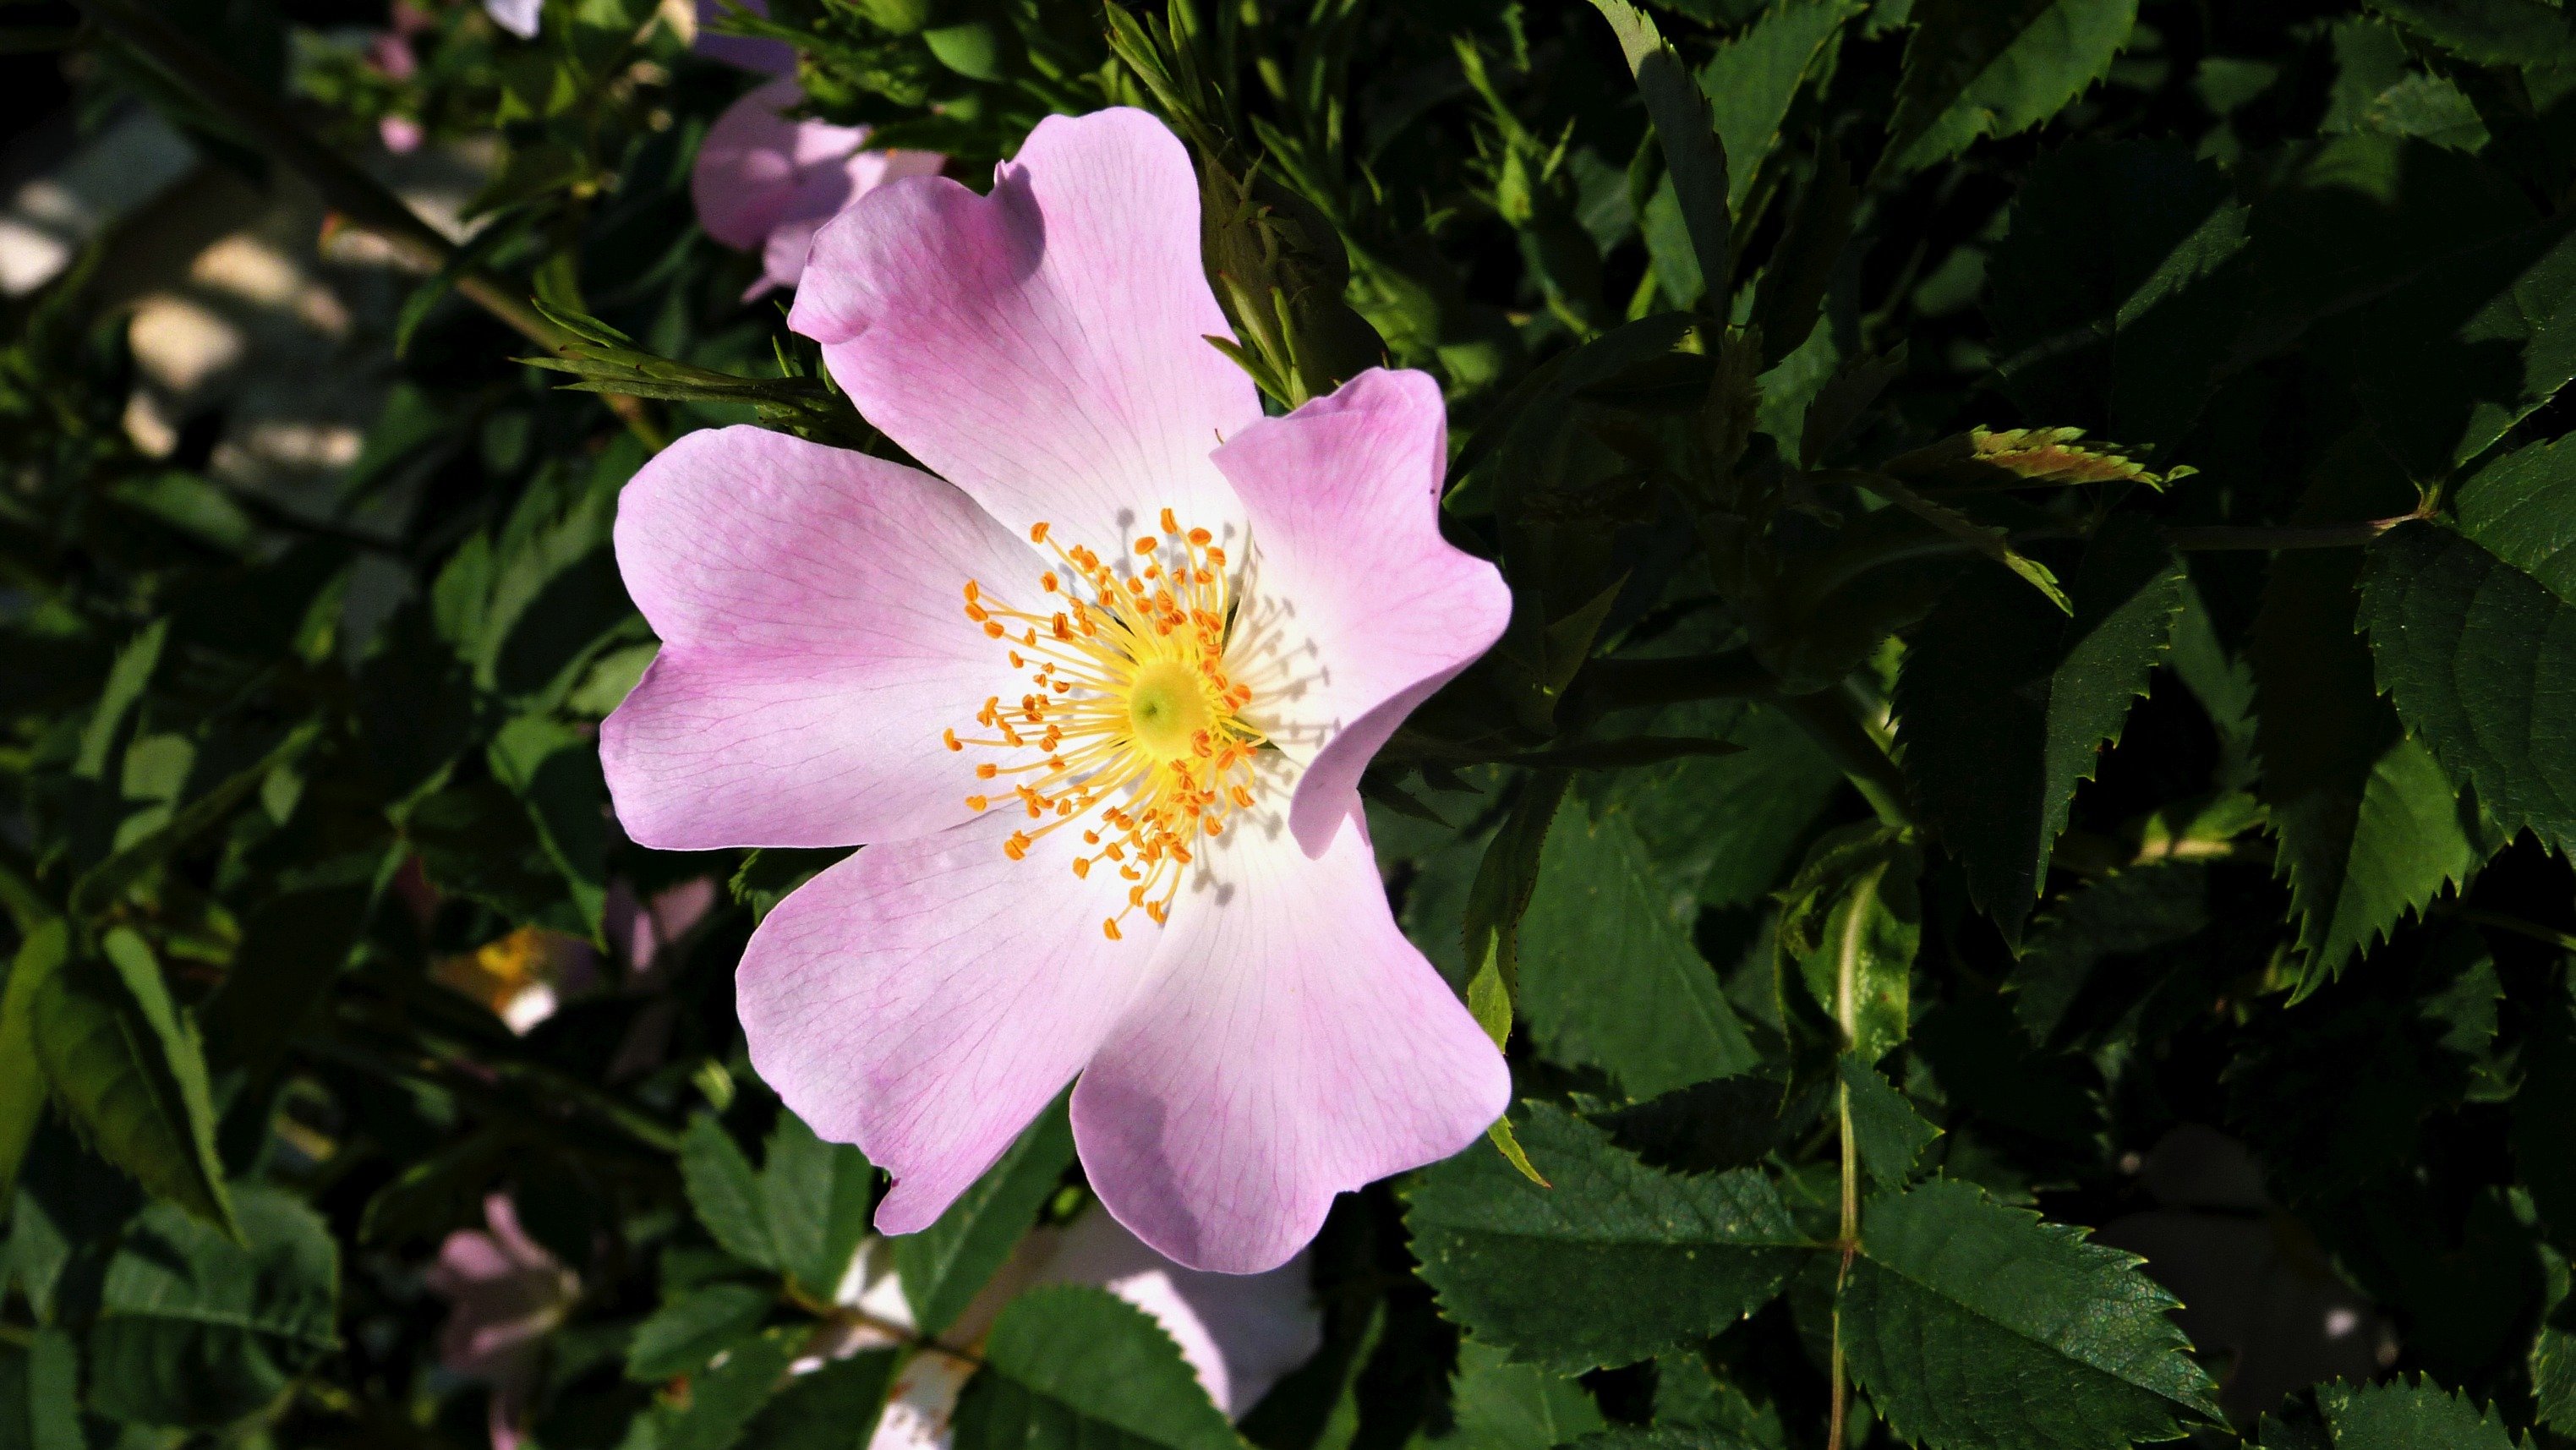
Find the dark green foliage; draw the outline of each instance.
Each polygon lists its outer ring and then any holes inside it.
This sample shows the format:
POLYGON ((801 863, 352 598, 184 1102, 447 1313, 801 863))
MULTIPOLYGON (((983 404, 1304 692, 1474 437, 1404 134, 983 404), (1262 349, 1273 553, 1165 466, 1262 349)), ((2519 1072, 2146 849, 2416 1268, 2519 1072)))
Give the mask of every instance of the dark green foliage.
POLYGON ((2576 11, 2556 0, 778 0, 707 24, 790 50, 808 115, 941 154, 976 191, 1045 116, 1133 105, 1168 124, 1198 168, 1202 267, 1230 335, 1212 340, 1282 413, 1377 365, 1429 372, 1450 410, 1442 534, 1503 572, 1514 608, 1499 644, 1406 718, 1362 782, 1392 910, 1508 1062, 1513 1109, 1454 1158, 1346 1195, 1285 1281, 1173 1280, 1190 1296, 1311 1295, 1323 1347, 1230 1427, 1164 1326, 1049 1257, 1099 1209, 1059 1102, 923 1233, 871 1240, 884 1174, 784 1109, 745 1051, 732 973, 766 914, 852 848, 652 852, 620 830, 597 741, 659 649, 618 572, 620 494, 671 438, 741 422, 906 464, 753 282, 763 269, 694 222, 691 172, 712 125, 761 78, 690 51, 678 4, 549 0, 529 42, 468 1, 77 0, 0 24, 6 63, 77 103, 11 138, 12 188, 151 107, 207 164, 0 319, 0 1450, 454 1448, 508 1429, 542 1450, 857 1450, 897 1385, 971 1369, 951 1423, 957 1450, 2096 1450, 2175 1441, 2279 1450, 2553 1450, 2576 1432, 2576 446, 2576 11), (238 379, 174 401, 151 318, 174 295, 243 321, 186 258, 275 197, 322 190, 331 259, 298 200, 251 228, 337 316, 328 367, 367 415, 355 461, 282 480, 240 461, 309 380, 249 328, 238 379), (455 1369, 442 1259, 505 1250, 529 1341, 498 1377, 455 1369), (351 260, 403 216, 360 172, 473 167, 469 243, 418 242, 416 270, 351 260))
POLYGON ((1412 1191, 1407 1218, 1424 1276, 1441 1296, 1442 1306, 1482 1340, 1508 1348, 1516 1359, 1565 1372, 1628 1363, 1718 1332, 1775 1294, 1803 1244, 1771 1184, 1756 1171, 1687 1177, 1655 1171, 1618 1149, 1602 1130, 1547 1105, 1533 1105, 1517 1133, 1547 1188, 1529 1182, 1493 1153, 1473 1149, 1424 1176, 1412 1191), (1591 1285, 1623 1305, 1619 1316, 1601 1317, 1562 1290, 1570 1281, 1591 1285))
POLYGON ((2083 1242, 2081 1232, 1993 1202, 1968 1185, 1937 1181, 1909 1193, 1872 1199, 1863 1213, 1862 1246, 1841 1296, 1855 1375, 1894 1429, 1909 1439, 2016 1447, 2103 1446, 2181 1438, 2184 1416, 2218 1417, 2211 1380, 2184 1352, 2185 1342, 2163 1313, 2175 1303, 2125 1255, 2083 1242))
POLYGON ((955 1431, 959 1450, 1002 1450, 1006 1447, 1158 1447, 1162 1450, 1221 1450, 1238 1443, 1163 1331, 1138 1310, 1095 1288, 1064 1286, 1034 1290, 1005 1310, 985 1344, 984 1366, 958 1404, 955 1431))

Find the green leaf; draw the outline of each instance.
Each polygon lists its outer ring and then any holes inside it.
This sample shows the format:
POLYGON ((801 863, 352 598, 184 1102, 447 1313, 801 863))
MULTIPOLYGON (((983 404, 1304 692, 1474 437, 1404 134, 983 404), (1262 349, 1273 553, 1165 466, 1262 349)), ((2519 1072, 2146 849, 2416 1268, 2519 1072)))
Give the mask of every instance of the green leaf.
POLYGON ((2035 1042, 2047 1044, 2106 960, 2148 954, 2196 934, 2211 923, 2207 868, 2186 861, 2136 865, 2066 896, 2035 928, 2007 983, 2016 1017, 2035 1042))
MULTIPOLYGON (((2280 846, 2280 869, 2288 880, 2306 971, 2302 992, 2331 979, 2356 950, 2366 950, 2453 882, 2466 879, 2487 853, 2473 805, 2459 800, 2431 752, 2407 730, 2374 683, 2371 651, 2355 631, 2359 550, 2286 551, 2272 563, 2248 653, 2258 691, 2257 746, 2263 762, 2260 793, 2280 846)), ((2346 453, 2329 453, 2325 468, 2352 475, 2346 453)), ((2367 497, 2355 507, 2383 508, 2384 501, 2367 497)), ((2402 482, 2382 491, 2404 493, 2402 482)))
POLYGON ((743 1336, 724 1349, 722 1362, 688 1380, 684 1397, 661 1399, 648 1412, 650 1450, 727 1450, 746 1441, 745 1433, 786 1381, 788 1366, 812 1331, 802 1328, 787 1328, 743 1336))
POLYGON ((781 1112, 768 1142, 759 1188, 781 1267, 813 1297, 833 1299, 868 1229, 875 1196, 875 1169, 854 1146, 824 1142, 794 1113, 781 1112))
POLYGON ((0 1342, 0 1450, 87 1450, 80 1421, 77 1349, 72 1339, 60 1329, 41 1329, 30 1336, 24 1346, 0 1342))
POLYGON ((2241 330, 2249 274, 2234 263, 2248 241, 2248 210, 2234 199, 2226 173, 2179 144, 2087 141, 2064 147, 2036 166, 2013 203, 2009 231, 1988 262, 1988 306, 2005 385, 2029 415, 2085 424, 2136 444, 2173 444, 2196 418, 2241 330))
POLYGON ((2576 601, 2576 438, 2527 445, 2486 464, 2457 486, 2453 500, 2459 532, 2546 587, 2563 602, 2576 601))
POLYGON ((1566 771, 1544 771, 1530 778, 1482 855, 1466 904, 1462 927, 1465 958, 1472 971, 1465 995, 1469 1009, 1499 1049, 1507 1046, 1518 992, 1519 928, 1538 881, 1542 849, 1572 776, 1566 771))
POLYGON ((1782 711, 1762 706, 1708 704, 1664 712, 1657 722, 1664 729, 1720 736, 1744 747, 1734 755, 1679 760, 1620 771, 1605 791, 1604 809, 1625 816, 1661 879, 1674 891, 1674 921, 1688 927, 1699 909, 1747 906, 1762 900, 1793 867, 1802 839, 1844 786, 1841 773, 1807 733, 1782 711))
POLYGON ((214 1116, 203 1058, 194 1031, 171 1001, 149 948, 130 928, 117 927, 103 940, 104 961, 74 957, 40 979, 30 1011, 36 1050, 57 1103, 102 1155, 154 1193, 237 1238, 233 1209, 214 1145, 214 1116))
POLYGON ((2475 785, 2479 803, 2508 835, 2527 828, 2559 854, 2576 848, 2576 662, 2576 609, 2524 573, 2458 533, 2429 524, 2396 528, 2368 547, 2358 622, 2370 641, 2378 679, 2408 725, 2454 775, 2475 785))
POLYGON ((749 1263, 784 1272, 785 1266, 772 1227, 763 1189, 747 1158, 714 1115, 701 1113, 693 1118, 684 1133, 678 1162, 690 1203, 703 1226, 727 1252, 749 1263))
POLYGON ((119 649, 101 693, 81 731, 73 772, 77 778, 103 779, 120 729, 134 709, 159 662, 168 633, 168 618, 155 619, 119 649))
POLYGON ((1003 1310, 984 1344, 984 1363, 960 1395, 954 1421, 954 1450, 1239 1450, 1240 1442, 1163 1329, 1141 1311, 1098 1288, 1048 1285, 1022 1294, 1003 1310))
POLYGON ((2014 941, 2041 889, 2051 848, 2064 828, 2077 784, 2092 776, 2100 747, 2116 740, 2132 702, 2143 695, 2184 603, 2187 575, 2152 523, 2140 516, 2119 513, 2098 530, 2073 575, 2071 619, 1986 570, 1970 570, 1926 622, 1904 662, 1895 693, 1904 766, 1926 818, 1965 868, 1971 895, 2014 941))
POLYGON ((759 1328, 776 1301, 776 1295, 761 1287, 732 1283, 718 1283, 694 1290, 666 1303, 637 1326, 627 1348, 626 1363, 629 1378, 654 1383, 702 1370, 717 1353, 759 1328))
POLYGON ((1061 1099, 1038 1116, 1006 1152, 927 1229, 891 1240, 905 1297, 923 1331, 935 1336, 948 1328, 1007 1259, 1075 1157, 1066 1104, 1061 1099))
POLYGON ((1614 809, 1595 821, 1579 810, 1563 814, 1546 836, 1536 885, 1520 931, 1520 1006, 1536 1043, 1554 1060, 1598 1067, 1638 1099, 1750 1068, 1756 1059, 1743 1028, 1691 936, 1698 903, 1663 877, 1627 817, 1614 809))
POLYGON ((1470 1340, 1459 1346, 1458 1369, 1450 1387, 1455 1426, 1449 1434, 1423 1437, 1429 1446, 1458 1446, 1463 1450, 1541 1450, 1596 1435, 1607 1424, 1591 1395, 1575 1380, 1529 1365, 1510 1361, 1499 1348, 1470 1340))
POLYGON ((2339 1450, 2515 1450, 2517 1440, 2501 1417, 2421 1376, 2411 1383, 2402 1378, 2390 1383, 2360 1386, 2338 1381, 2317 1386, 2317 1410, 2326 1427, 2324 1436, 2312 1440, 2301 1433, 2305 1427, 2266 1415, 2260 1437, 2262 1450, 2304 1450, 2311 1444, 2339 1450))
POLYGON ((511 721, 494 737, 488 752, 493 775, 523 801, 547 858, 561 874, 576 907, 594 940, 600 934, 606 892, 607 792, 594 739, 580 727, 531 714, 511 721))
POLYGON ((1595 1120, 1608 1129, 1617 1145, 1653 1168, 1692 1174, 1722 1172, 1753 1165, 1807 1131, 1833 1099, 1826 1082, 1819 1074, 1804 1072, 1790 1078, 1751 1074, 1696 1084, 1652 1100, 1598 1115, 1595 1120))
POLYGON ((1844 998, 1851 1000, 1850 1041, 1842 1045, 1873 1064, 1906 1040, 1911 1022, 1911 972, 1921 939, 1921 909, 1916 882, 1922 871, 1921 851, 1909 833, 1866 822, 1833 831, 1818 840, 1797 876, 1780 895, 1782 909, 1775 931, 1775 967, 1785 979, 1793 967, 1821 1012, 1838 1021, 1844 998))
POLYGON ((246 1187, 234 1199, 241 1228, 237 1243, 168 1204, 149 1205, 129 1226, 107 1268, 88 1348, 92 1407, 103 1414, 139 1424, 209 1428, 243 1417, 276 1398, 293 1379, 339 1345, 335 1328, 339 1277, 338 1249, 322 1219, 288 1194, 262 1187, 246 1187))
POLYGON ((1532 1103, 1520 1134, 1533 1163, 1554 1187, 1535 1187, 1497 1156, 1471 1149, 1423 1172, 1406 1192, 1406 1219, 1417 1258, 1445 1313, 1521 1361, 1568 1373, 1629 1363, 1716 1334, 1776 1294, 1808 1242, 1795 1229, 1771 1184, 1756 1169, 1690 1177, 1658 1172, 1612 1144, 1607 1132, 1550 1105, 1532 1103), (1598 1313, 1598 1304, 1617 1304, 1616 1314, 1598 1313))
POLYGON ((2086 1242, 2083 1232, 1995 1202, 1967 1184, 1937 1180, 1903 1194, 1875 1197, 1864 1208, 1861 1249, 1841 1290, 1840 1322, 1852 1373, 1895 1434, 1910 1441, 2011 1450, 2126 1450, 2133 1442, 2178 1439, 2186 1416, 2223 1424, 2211 1382, 2166 1314, 2177 1302, 2141 1273, 2135 1257, 2086 1242))
POLYGON ((1781 127, 1808 76, 1830 65, 1830 52, 1844 24, 1867 8, 1857 0, 1783 0, 1722 46, 1697 74, 1698 87, 1706 98, 1728 165, 1728 207, 1741 208, 1762 163, 1779 144, 1781 127))
POLYGON ((2373 9, 2473 64, 2513 67, 2562 53, 2576 43, 2576 29, 2565 12, 2543 0, 2366 0, 2373 9))
POLYGON ((202 1019, 210 1063, 217 1071, 233 1066, 265 1066, 313 1012, 355 950, 360 929, 377 895, 373 881, 322 886, 286 892, 258 905, 244 921, 241 942, 219 988, 205 1001, 202 1019))
POLYGON ((0 988, 0 1207, 7 1203, 47 1101, 47 1081, 35 1052, 34 1009, 40 986, 61 970, 69 956, 69 930, 58 918, 28 933, 10 966, 5 988, 0 988))
POLYGON ((2306 334, 2305 356, 2345 383, 2376 437, 2415 478, 2436 478, 2482 453, 2576 377, 2576 220, 2555 217, 2505 235, 2481 232, 2482 243, 2402 279, 2391 289, 2316 323, 2306 334))
POLYGON ((1847 1109, 1860 1160, 1872 1183, 1883 1190, 1901 1189, 1913 1176, 1917 1160, 1943 1130, 1926 1121, 1900 1092, 1866 1060, 1856 1054, 1847 1054, 1838 1061, 1839 1076, 1848 1095, 1847 1109))
POLYGON ((1612 26, 1651 118, 1693 253, 1710 295, 1723 300, 1730 271, 1729 155, 1715 132, 1708 100, 1649 16, 1625 0, 1592 0, 1612 26))
POLYGON ((761 1450, 855 1450, 865 1443, 865 1431, 876 1424, 899 1355, 893 1350, 879 1350, 830 1361, 818 1369, 794 1376, 767 1404, 743 1434, 743 1443, 761 1450))
POLYGON ((171 816, 167 823, 114 852, 75 880, 70 895, 70 915, 85 922, 105 910, 146 872, 221 823, 263 786, 273 771, 292 764, 321 737, 322 725, 309 721, 292 730, 259 760, 230 776, 171 816))
POLYGON ((2135 24, 2136 0, 1920 0, 1913 12, 1915 30, 1907 45, 1888 145, 1878 168, 1883 176, 1893 176, 1945 161, 1982 136, 2008 137, 2049 118, 2104 74, 2135 24))

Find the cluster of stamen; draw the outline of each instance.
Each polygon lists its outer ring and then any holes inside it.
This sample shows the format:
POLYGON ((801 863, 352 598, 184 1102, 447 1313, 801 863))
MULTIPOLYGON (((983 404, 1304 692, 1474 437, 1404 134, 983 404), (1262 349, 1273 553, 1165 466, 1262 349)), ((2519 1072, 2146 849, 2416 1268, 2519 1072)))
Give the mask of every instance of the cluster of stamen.
POLYGON ((991 696, 974 718, 980 734, 943 733, 948 750, 1000 750, 1005 758, 976 764, 974 775, 994 788, 965 798, 973 811, 1018 806, 1032 824, 1009 835, 1003 850, 1013 860, 1023 859, 1038 840, 1059 829, 1079 829, 1084 847, 1071 862, 1076 877, 1111 871, 1126 885, 1124 906, 1102 921, 1106 937, 1121 940, 1121 921, 1136 909, 1162 924, 1202 838, 1220 836, 1231 813, 1254 805, 1252 759, 1264 738, 1240 718, 1253 692, 1228 676, 1225 656, 1235 606, 1225 551, 1205 528, 1183 531, 1169 508, 1160 512, 1161 535, 1136 538, 1130 572, 1122 574, 1087 547, 1058 545, 1044 522, 1030 529, 1031 540, 1053 552, 1061 568, 1040 578, 1047 608, 1017 609, 970 579, 964 587, 965 614, 1027 674, 1028 690, 1014 702, 991 696))

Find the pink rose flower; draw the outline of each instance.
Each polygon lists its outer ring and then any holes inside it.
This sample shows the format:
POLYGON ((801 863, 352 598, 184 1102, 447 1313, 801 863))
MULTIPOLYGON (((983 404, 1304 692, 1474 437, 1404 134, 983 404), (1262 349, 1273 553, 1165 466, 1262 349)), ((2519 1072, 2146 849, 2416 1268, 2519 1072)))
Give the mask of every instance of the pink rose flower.
POLYGON ((520 1229, 509 1197, 495 1193, 485 1203, 488 1232, 457 1230, 448 1236, 427 1276, 427 1286, 454 1306, 440 1338, 440 1363, 451 1373, 490 1384, 489 1425, 494 1450, 514 1450, 523 1435, 528 1396, 541 1365, 544 1338, 563 1322, 579 1293, 579 1279, 520 1229))
POLYGON ((1149 1246, 1187 1267, 1245 1274, 1278 1266, 1313 1236, 1336 1193, 1457 1152, 1504 1110, 1510 1079, 1497 1050, 1391 918, 1359 805, 1361 770, 1409 712, 1493 644, 1511 608, 1498 572, 1439 536, 1446 419, 1438 386, 1423 373, 1372 370, 1284 418, 1265 419, 1251 382, 1205 339, 1229 332, 1201 271, 1197 178, 1180 142, 1144 112, 1116 110, 1040 123, 985 197, 941 177, 888 182, 823 229, 791 317, 866 417, 939 476, 746 426, 686 436, 642 469, 623 494, 614 539, 625 582, 664 648, 600 737, 612 800, 631 838, 661 849, 871 844, 780 903, 750 940, 737 977, 738 1006, 757 1070, 823 1138, 856 1144, 897 1180, 875 1220, 889 1234, 925 1228, 1069 1081, 1080 1157, 1105 1207, 1149 1246))
POLYGON ((792 78, 765 83, 737 100, 720 115, 703 141, 691 178, 692 197, 704 230, 724 245, 762 253, 764 277, 745 294, 746 302, 772 288, 798 284, 815 234, 822 225, 873 188, 894 178, 936 174, 944 159, 933 152, 865 150, 868 129, 792 118, 785 113, 803 101, 801 86, 792 78))
MULTIPOLYGON (((749 70, 776 76, 794 76, 798 62, 794 48, 778 40, 723 34, 713 27, 731 8, 724 0, 696 0, 695 13, 697 32, 691 48, 701 56, 749 70)), ((764 18, 769 14, 766 0, 741 0, 742 9, 764 18)))

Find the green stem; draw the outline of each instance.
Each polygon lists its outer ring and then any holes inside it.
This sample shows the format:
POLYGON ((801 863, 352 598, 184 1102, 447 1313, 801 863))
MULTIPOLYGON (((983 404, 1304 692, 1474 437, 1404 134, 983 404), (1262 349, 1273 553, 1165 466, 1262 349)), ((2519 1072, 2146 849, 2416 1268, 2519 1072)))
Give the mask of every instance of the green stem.
POLYGON ((1892 826, 1910 826, 1916 823, 1909 788, 1899 768, 1877 736, 1858 718, 1849 695, 1837 688, 1808 694, 1767 696, 1767 701, 1799 724, 1855 786, 1882 822, 1892 826))
MULTIPOLYGON (((380 182, 320 139, 216 57, 138 0, 74 0, 94 24, 144 59, 277 162, 302 177, 342 219, 389 242, 416 268, 434 273, 453 264, 459 249, 380 182)), ((498 320, 548 351, 566 355, 579 340, 539 312, 525 295, 478 266, 457 269, 454 289, 498 320)), ((634 398, 603 394, 610 408, 651 447, 664 442, 634 398)))
MULTIPOLYGON (((1839 1254, 1829 1370, 1830 1416, 1826 1450, 1841 1450, 1846 1436, 1849 1388, 1842 1332, 1840 1297, 1859 1239, 1859 1159, 1851 1112, 1850 1088, 1847 1082, 1837 1085, 1839 1153, 1839 1254)), ((1844 1040, 1844 1051, 1851 1051, 1857 1040, 1857 972, 1861 943, 1871 899, 1879 884, 1875 874, 1856 886, 1845 912, 1843 938, 1836 951, 1835 1015, 1844 1040)))
POLYGON ((2168 527, 2162 530, 2169 544, 2180 551, 2264 551, 2353 547, 2364 545, 2399 525, 2420 520, 2426 515, 2421 510, 2398 516, 2322 525, 2266 527, 2168 527))

